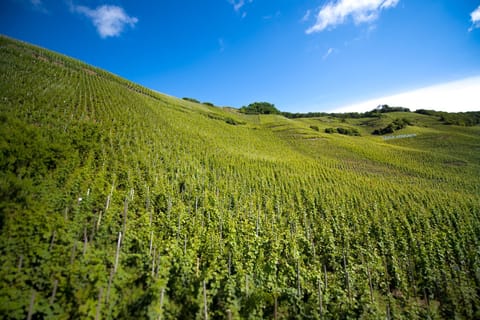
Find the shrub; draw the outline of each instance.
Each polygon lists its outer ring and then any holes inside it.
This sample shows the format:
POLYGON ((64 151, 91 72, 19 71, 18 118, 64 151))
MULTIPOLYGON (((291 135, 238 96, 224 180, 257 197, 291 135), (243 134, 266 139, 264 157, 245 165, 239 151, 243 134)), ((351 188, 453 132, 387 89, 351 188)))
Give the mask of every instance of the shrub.
POLYGON ((330 133, 328 134, 337 133, 350 136, 360 136, 360 134, 358 130, 354 128, 347 128, 340 127, 336 128, 327 128, 325 129, 325 133, 330 133))
POLYGON ((184 100, 196 103, 200 103, 201 102, 193 98, 185 97, 183 98, 182 99, 184 100))
POLYGON ((372 133, 372 134, 377 135, 389 134, 401 129, 402 129, 409 125, 412 125, 411 121, 405 118, 401 118, 403 119, 396 119, 386 127, 379 129, 375 129, 372 133))
POLYGON ((234 119, 229 117, 225 119, 225 122, 228 124, 234 125, 241 124, 234 119))

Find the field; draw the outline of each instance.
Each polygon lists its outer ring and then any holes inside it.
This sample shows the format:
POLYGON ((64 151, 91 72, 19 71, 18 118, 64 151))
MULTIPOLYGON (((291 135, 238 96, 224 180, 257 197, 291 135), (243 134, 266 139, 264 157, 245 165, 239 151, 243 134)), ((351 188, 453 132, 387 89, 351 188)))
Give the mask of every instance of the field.
POLYGON ((291 119, 278 115, 248 115, 226 107, 216 107, 163 95, 71 58, 1 36, 0 40, 0 315, 1 319, 426 319, 480 319, 480 126, 445 125, 438 116, 394 111, 374 118, 340 118, 331 116, 291 119), (412 123, 390 136, 410 135, 388 140, 371 132, 403 117, 412 123), (360 136, 325 132, 325 128, 355 128, 360 136))

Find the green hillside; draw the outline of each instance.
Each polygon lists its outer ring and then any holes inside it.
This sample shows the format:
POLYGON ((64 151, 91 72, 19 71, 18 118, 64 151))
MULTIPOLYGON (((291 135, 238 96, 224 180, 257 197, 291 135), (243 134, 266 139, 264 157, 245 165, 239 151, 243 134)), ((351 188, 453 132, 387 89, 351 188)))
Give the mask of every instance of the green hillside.
POLYGON ((334 116, 288 119, 281 115, 244 114, 233 108, 221 108, 163 95, 68 57, 0 36, 0 319, 417 319, 480 319, 480 126, 446 125, 442 115, 392 111, 376 117, 342 119, 334 116), (399 119, 408 119, 409 125, 383 137, 371 132, 385 127, 399 119), (340 134, 340 127, 360 135, 340 134))

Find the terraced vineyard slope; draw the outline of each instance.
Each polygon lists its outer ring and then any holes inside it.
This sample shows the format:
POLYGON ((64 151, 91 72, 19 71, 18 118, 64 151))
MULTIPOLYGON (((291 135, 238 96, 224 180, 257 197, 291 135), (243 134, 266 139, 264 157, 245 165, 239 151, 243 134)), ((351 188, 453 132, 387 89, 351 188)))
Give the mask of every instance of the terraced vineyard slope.
POLYGON ((0 318, 7 319, 424 319, 480 318, 480 127, 447 125, 436 115, 399 112, 385 113, 378 117, 360 119, 331 117, 288 119, 280 115, 245 115, 232 108, 220 108, 159 94, 104 71, 38 47, 0 37, 0 318), (371 133, 405 117, 410 124, 392 134, 390 140, 371 133), (357 131, 358 135, 340 134, 357 131))

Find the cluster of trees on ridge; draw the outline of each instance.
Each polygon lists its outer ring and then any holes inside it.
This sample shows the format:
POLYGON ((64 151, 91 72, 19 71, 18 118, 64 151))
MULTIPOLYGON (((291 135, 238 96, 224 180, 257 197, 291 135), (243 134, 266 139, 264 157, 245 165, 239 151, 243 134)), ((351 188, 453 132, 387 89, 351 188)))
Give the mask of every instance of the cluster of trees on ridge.
POLYGON ((382 116, 380 114, 395 112, 410 112, 409 108, 399 107, 392 107, 388 105, 384 104, 385 105, 380 105, 374 109, 370 111, 362 113, 357 112, 335 113, 319 112, 299 113, 281 112, 282 115, 288 118, 310 118, 323 117, 327 116, 344 119, 373 118, 382 116))
MULTIPOLYGON (((396 112, 412 112, 409 108, 398 106, 390 106, 386 104, 380 105, 368 112, 353 112, 339 113, 317 112, 299 113, 283 112, 277 109, 274 104, 267 102, 255 102, 245 106, 241 107, 239 111, 246 114, 279 114, 291 119, 300 118, 309 118, 326 117, 326 116, 344 119, 375 118, 381 117, 382 114, 396 112)), ((417 109, 415 113, 438 117, 441 122, 448 125, 473 126, 480 124, 480 112, 466 112, 452 113, 440 111, 421 109, 417 109)), ((384 128, 385 133, 389 133, 402 128, 393 129, 398 124, 393 124, 388 128, 384 128)), ((381 134, 380 131, 373 134, 381 134)))
POLYGON ((266 102, 255 102, 245 106, 241 107, 239 111, 243 113, 250 114, 284 114, 278 110, 275 106, 274 104, 266 102))

